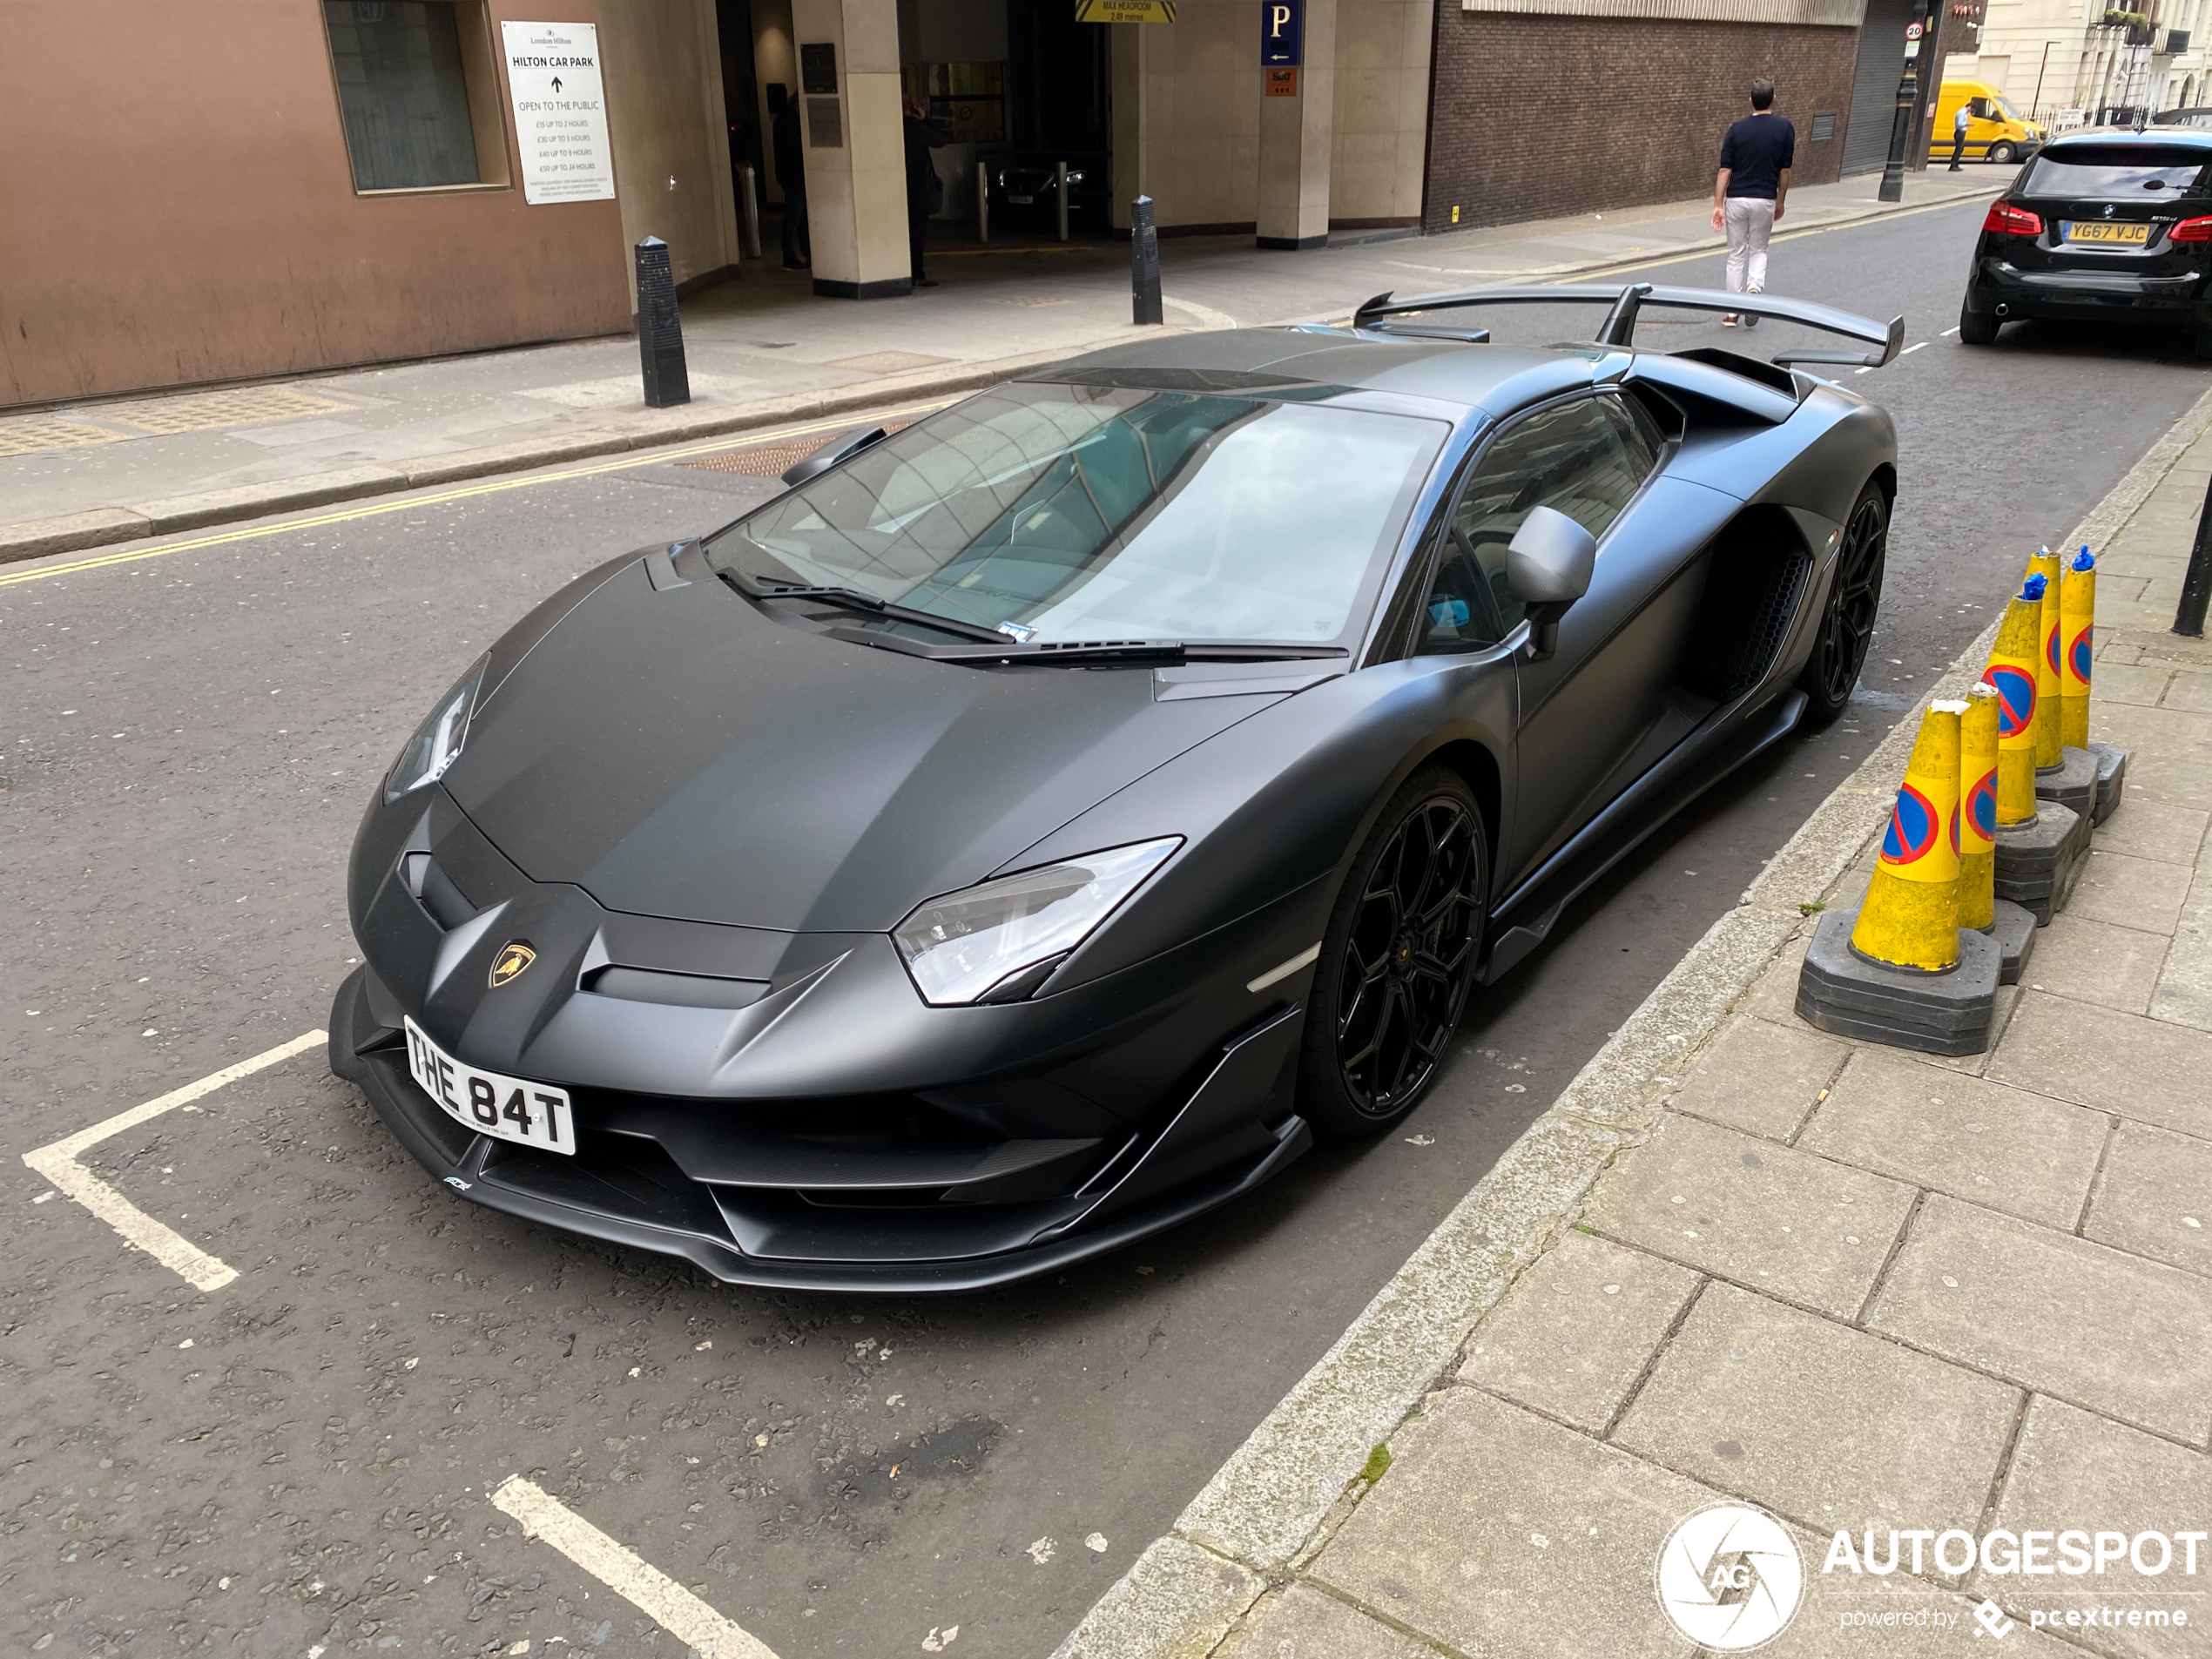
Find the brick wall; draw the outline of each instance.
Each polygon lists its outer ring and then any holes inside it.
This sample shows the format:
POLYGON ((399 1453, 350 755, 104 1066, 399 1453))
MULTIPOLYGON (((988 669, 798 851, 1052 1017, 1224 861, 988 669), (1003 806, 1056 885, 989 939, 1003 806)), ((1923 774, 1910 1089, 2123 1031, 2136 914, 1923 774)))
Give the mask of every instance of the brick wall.
POLYGON ((1838 177, 1858 36, 1857 29, 1468 12, 1455 0, 1439 0, 1425 226, 1430 231, 1463 228, 1685 198, 1711 190, 1721 137, 1729 122, 1747 112, 1750 80, 1764 73, 1777 84, 1776 108, 1797 126, 1796 184, 1829 183, 1838 177), (1834 138, 1811 143, 1814 112, 1835 112, 1834 138))

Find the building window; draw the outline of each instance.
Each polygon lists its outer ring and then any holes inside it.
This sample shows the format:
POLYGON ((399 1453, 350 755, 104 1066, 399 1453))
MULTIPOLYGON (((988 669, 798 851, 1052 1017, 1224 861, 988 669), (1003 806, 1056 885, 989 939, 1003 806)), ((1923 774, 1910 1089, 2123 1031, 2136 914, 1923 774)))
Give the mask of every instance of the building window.
POLYGON ((505 146, 483 0, 324 0, 323 6, 342 122, 357 192, 445 189, 506 183, 505 146))

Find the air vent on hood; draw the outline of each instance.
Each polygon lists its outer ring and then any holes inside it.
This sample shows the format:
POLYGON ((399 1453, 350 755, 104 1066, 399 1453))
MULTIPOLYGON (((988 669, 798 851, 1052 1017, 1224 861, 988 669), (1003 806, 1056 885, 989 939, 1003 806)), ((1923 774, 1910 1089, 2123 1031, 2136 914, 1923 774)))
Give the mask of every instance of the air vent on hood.
POLYGON ((597 970, 584 981, 583 989, 593 994, 630 1001, 689 1008, 739 1009, 760 1000, 771 989, 769 981, 719 977, 610 965, 597 970))

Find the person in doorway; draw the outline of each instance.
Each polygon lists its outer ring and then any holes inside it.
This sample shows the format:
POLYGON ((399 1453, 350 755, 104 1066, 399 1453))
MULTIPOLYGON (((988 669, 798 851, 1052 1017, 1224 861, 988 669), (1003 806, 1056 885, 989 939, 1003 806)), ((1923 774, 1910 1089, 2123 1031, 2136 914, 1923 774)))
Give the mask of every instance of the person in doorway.
POLYGON ((811 269, 811 242, 807 216, 803 137, 797 105, 784 84, 772 83, 766 87, 773 164, 778 184, 783 194, 782 230, 782 258, 786 270, 811 269))
MULTIPOLYGON (((1770 238, 1774 225, 1783 217, 1794 155, 1795 127, 1772 110, 1775 91, 1771 79, 1755 78, 1750 88, 1751 114, 1731 124, 1723 138, 1710 219, 1715 230, 1724 230, 1727 237, 1726 283, 1729 293, 1764 292, 1770 238)), ((1723 318, 1724 326, 1756 326, 1757 316, 1730 313, 1723 318)))
POLYGON ((1953 146, 1947 171, 1961 171, 1961 160, 1972 118, 1971 100, 1959 104, 1954 117, 1953 146))
POLYGON ((921 289, 939 286, 926 275, 924 255, 927 220, 944 206, 944 186, 929 152, 951 142, 948 131, 930 118, 927 110, 920 101, 909 96, 904 101, 904 135, 907 198, 913 287, 921 289))

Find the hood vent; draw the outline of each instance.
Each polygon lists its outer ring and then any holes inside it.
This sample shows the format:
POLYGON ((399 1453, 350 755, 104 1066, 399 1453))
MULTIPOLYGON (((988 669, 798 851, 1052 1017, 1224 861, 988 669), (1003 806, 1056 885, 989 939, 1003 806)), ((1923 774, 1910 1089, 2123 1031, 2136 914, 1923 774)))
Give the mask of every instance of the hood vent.
POLYGON ((595 971, 585 979, 583 988, 589 993, 632 1001, 698 1008, 740 1009, 761 1000, 772 989, 770 981, 722 977, 610 965, 595 971))

